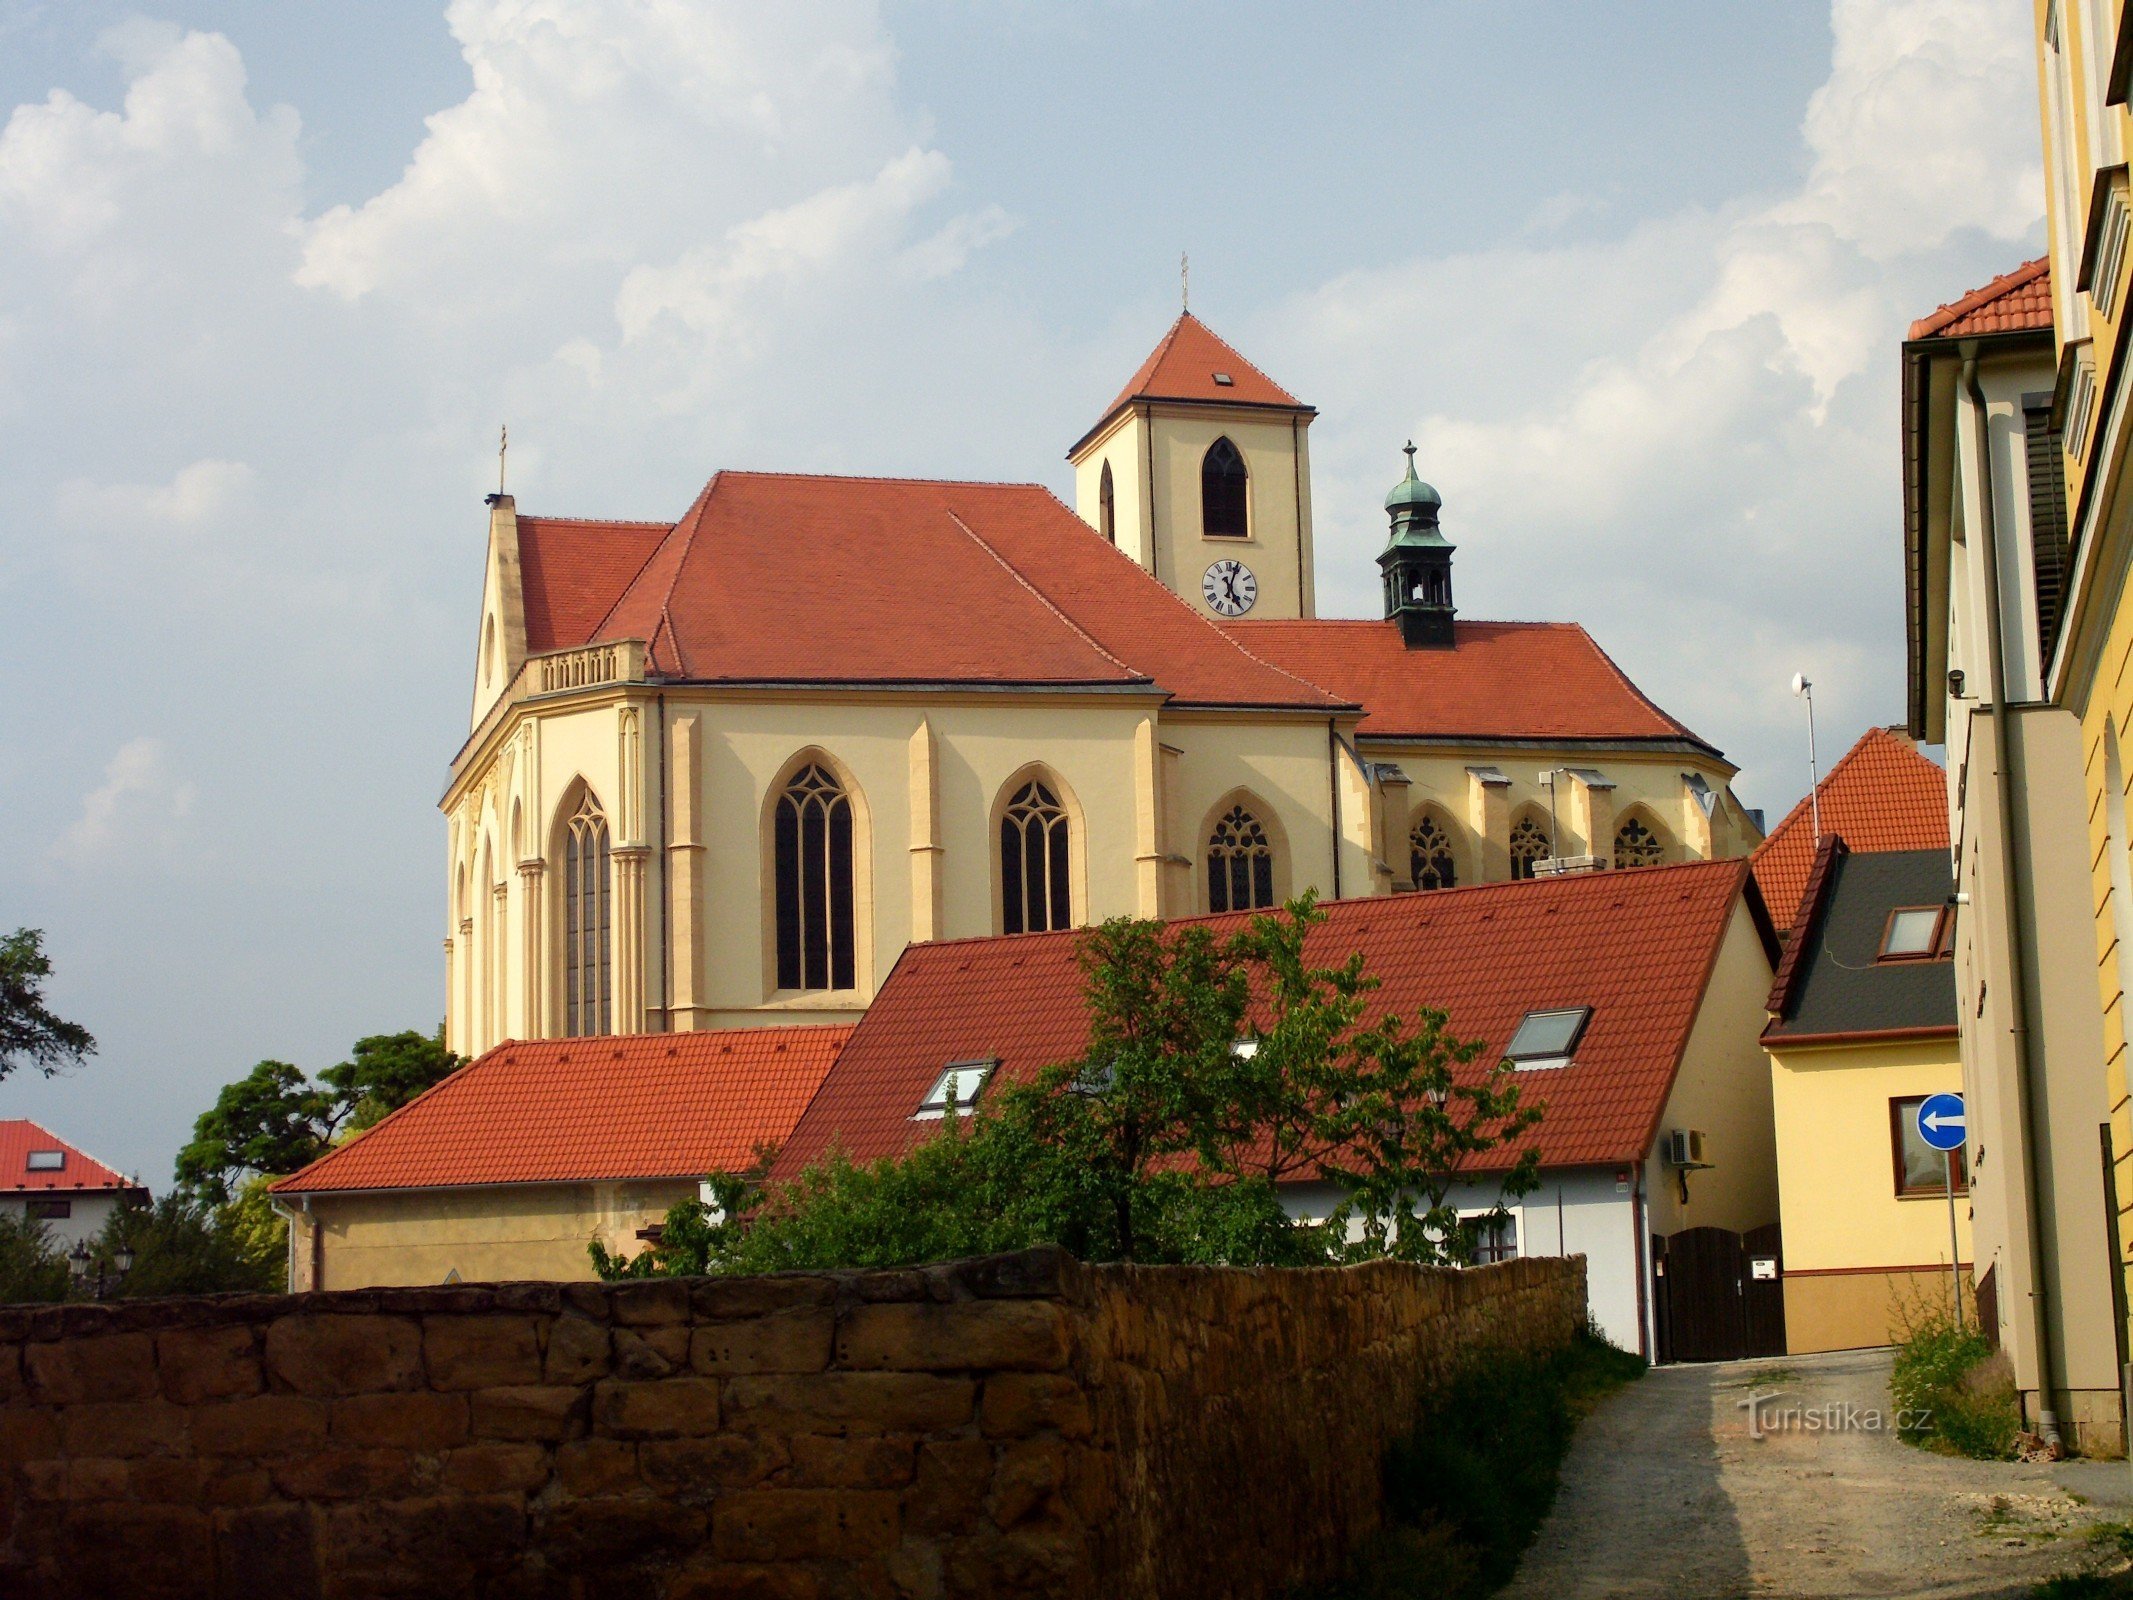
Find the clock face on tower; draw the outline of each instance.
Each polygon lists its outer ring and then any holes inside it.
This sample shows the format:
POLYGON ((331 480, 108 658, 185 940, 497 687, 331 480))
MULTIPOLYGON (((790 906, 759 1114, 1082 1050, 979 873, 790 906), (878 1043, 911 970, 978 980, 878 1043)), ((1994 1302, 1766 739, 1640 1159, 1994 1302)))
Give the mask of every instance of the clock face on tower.
POLYGON ((1257 581, 1251 570, 1241 562, 1231 558, 1222 558, 1211 564, 1203 576, 1203 596, 1210 609, 1225 617, 1241 616, 1252 608, 1257 598, 1257 581))

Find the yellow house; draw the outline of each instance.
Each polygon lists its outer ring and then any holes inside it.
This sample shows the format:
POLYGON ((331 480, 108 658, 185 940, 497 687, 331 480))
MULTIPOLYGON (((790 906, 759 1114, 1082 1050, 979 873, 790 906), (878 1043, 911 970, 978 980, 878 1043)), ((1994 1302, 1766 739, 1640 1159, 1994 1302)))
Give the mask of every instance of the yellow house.
POLYGON ((1887 1344, 1924 1308, 1947 1309, 1972 1260, 1967 1168, 1962 1150, 1943 1155, 1927 1142, 1918 1124, 1919 1107, 1931 1096, 1963 1090, 1952 957, 1954 910, 1947 853, 1938 849, 1851 854, 1837 835, 1824 835, 1767 1005, 1772 1018, 1761 1036, 1770 1061, 1778 1163, 1787 1349, 1799 1353, 1887 1344))
POLYGON ((854 1021, 910 942, 1263 906, 1311 887, 1328 899, 1528 877, 1566 861, 1633 867, 1743 854, 1761 836, 1719 751, 1645 699, 1579 627, 1459 619, 1437 496, 1412 467, 1389 496, 1382 618, 1332 621, 1314 617, 1307 427, 1312 414, 1191 317, 1182 318, 1076 451, 1078 515, 1040 486, 720 472, 675 523, 618 523, 520 515, 510 496, 493 496, 470 729, 446 786, 448 1042, 472 1056, 504 1040, 854 1021))

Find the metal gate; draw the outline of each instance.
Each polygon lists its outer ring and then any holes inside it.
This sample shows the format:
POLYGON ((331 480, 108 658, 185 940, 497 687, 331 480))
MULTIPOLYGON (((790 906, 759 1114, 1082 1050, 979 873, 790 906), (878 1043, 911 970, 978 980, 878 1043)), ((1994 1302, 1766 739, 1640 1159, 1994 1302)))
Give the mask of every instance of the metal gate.
POLYGON ((1661 1361, 1712 1361, 1783 1354, 1785 1347, 1780 1228, 1772 1223, 1743 1235, 1715 1227, 1692 1228, 1654 1242, 1654 1297, 1659 1321, 1657 1353, 1661 1361))

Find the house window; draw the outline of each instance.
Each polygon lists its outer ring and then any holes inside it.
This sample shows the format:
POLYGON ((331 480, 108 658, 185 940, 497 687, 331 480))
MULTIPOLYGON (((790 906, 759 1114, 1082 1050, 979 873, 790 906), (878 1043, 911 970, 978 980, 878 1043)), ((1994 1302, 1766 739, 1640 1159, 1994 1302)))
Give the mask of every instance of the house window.
POLYGON ((1117 544, 1114 485, 1112 467, 1106 460, 1102 465, 1099 490, 1100 530, 1105 538, 1113 544, 1117 544))
POLYGON ((936 1080, 914 1115, 914 1120, 941 1120, 951 1113, 966 1117, 973 1113, 977 1097, 998 1065, 996 1058, 951 1063, 936 1080))
POLYGON ((1951 1168, 1955 1193, 1967 1193, 1966 1149, 1960 1148, 1946 1153, 1931 1147, 1918 1132, 1917 1111, 1927 1096, 1894 1098, 1889 1102, 1895 1191, 1898 1198, 1945 1195, 1951 1168))
POLYGON ((571 1036, 604 1035, 611 1030, 611 909, 608 829, 602 812, 588 790, 567 825, 564 846, 564 888, 566 1033, 571 1036))
POLYGON ((1459 1253, 1466 1265, 1481 1266, 1516 1259, 1519 1254, 1517 1219, 1505 1211, 1461 1215, 1459 1253))
POLYGON ((773 827, 777 984, 783 990, 849 990, 856 987, 854 912, 854 844, 852 804, 837 779, 820 764, 809 764, 794 776, 778 799, 773 827))
POLYGON ((1614 853, 1614 866, 1620 869, 1661 865, 1664 858, 1664 845, 1656 833, 1639 819, 1633 817, 1624 821, 1617 830, 1614 853))
POLYGON ((1448 831, 1436 818, 1426 816, 1412 828, 1410 838, 1411 880, 1418 890, 1434 890, 1455 887, 1456 871, 1451 839, 1448 831))
POLYGON ((1216 439, 1202 459, 1203 533, 1210 538, 1243 538, 1248 536, 1248 480, 1243 458, 1235 445, 1226 436, 1216 439))
POLYGON ((65 1151, 61 1149, 34 1149, 27 1152, 26 1165, 28 1171, 62 1171, 65 1167, 65 1151))
POLYGON ((1505 1058, 1521 1070, 1567 1066, 1592 1014, 1591 1007, 1572 1007, 1527 1012, 1505 1051, 1505 1058))
POLYGON ((1054 792, 1044 783, 1033 779, 1017 789, 1002 817, 1000 827, 1003 932, 1011 934, 1069 928, 1073 924, 1069 878, 1069 818, 1054 792))
POLYGON ((1532 879, 1535 875, 1536 863, 1551 856, 1548 836, 1533 818, 1525 817, 1513 827, 1510 837, 1510 853, 1511 875, 1514 880, 1532 879))
POLYGON ((1210 912, 1264 908, 1274 905, 1273 858, 1267 835, 1258 820, 1242 806, 1235 806, 1215 825, 1208 845, 1207 866, 1210 912))
POLYGON ((27 1217, 32 1220, 44 1221, 69 1219, 71 1215, 71 1202, 68 1198, 53 1199, 29 1199, 25 1207, 27 1217))
POLYGON ((1878 952, 1878 960, 1886 962, 1935 960, 1952 957, 1954 920, 1951 908, 1945 905, 1896 908, 1889 913, 1878 952))

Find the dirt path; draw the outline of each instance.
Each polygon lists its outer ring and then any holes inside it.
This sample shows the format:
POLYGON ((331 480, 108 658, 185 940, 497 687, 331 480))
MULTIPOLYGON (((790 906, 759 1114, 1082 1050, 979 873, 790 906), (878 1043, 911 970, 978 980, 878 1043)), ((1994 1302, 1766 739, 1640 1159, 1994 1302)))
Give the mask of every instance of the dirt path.
POLYGON ((1888 1352, 1657 1369, 1609 1401, 1583 1425, 1567 1462, 1557 1504, 1504 1596, 1522 1600, 1615 1600, 1619 1597, 1935 1597, 2021 1596, 2039 1579, 2084 1565, 2087 1524, 2126 1513, 2083 1505, 2052 1480, 2051 1468, 1955 1460, 1906 1447, 1891 1434, 1860 1429, 1807 1431, 1804 1416, 1755 1439, 1744 1402, 1751 1392, 1780 1395, 1761 1415, 1786 1406, 1887 1411, 1888 1352))

